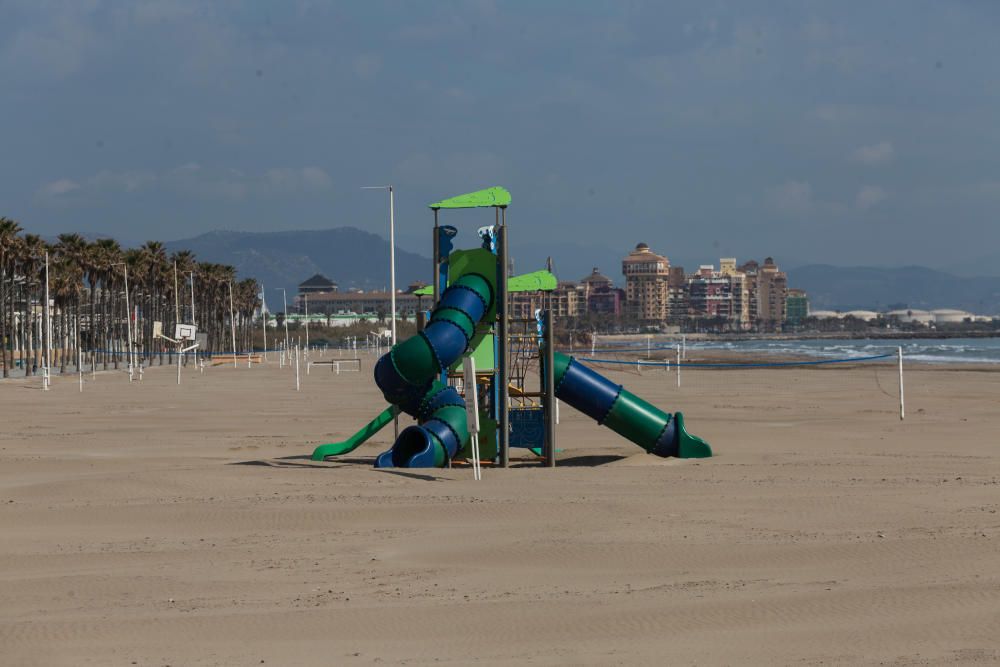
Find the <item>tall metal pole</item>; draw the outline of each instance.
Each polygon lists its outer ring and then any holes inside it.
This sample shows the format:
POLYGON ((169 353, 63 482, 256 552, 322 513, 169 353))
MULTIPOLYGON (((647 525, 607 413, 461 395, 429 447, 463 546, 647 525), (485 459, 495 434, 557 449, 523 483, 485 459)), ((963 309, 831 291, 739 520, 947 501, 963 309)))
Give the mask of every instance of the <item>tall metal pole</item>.
POLYGON ((395 345, 397 341, 396 304, 395 251, 394 228, 394 190, 392 184, 388 186, 389 193, 390 215, 390 273, 391 307, 392 313, 391 326, 392 344, 395 345))
POLYGON ((554 349, 555 345, 554 332, 553 294, 548 292, 548 306, 545 316, 545 365, 544 381, 545 411, 544 466, 549 467, 555 467, 555 436, 556 404, 554 374, 554 349))
POLYGON ((283 322, 284 324, 285 342, 284 348, 286 351, 289 350, 288 317, 287 307, 286 288, 276 288, 283 292, 283 308, 284 318, 283 322))
POLYGON ((500 255, 499 260, 500 270, 497 290, 499 323, 498 330, 499 338, 498 359, 500 387, 499 424, 499 465, 505 468, 509 466, 509 380, 508 357, 509 348, 508 333, 508 321, 507 274, 508 258, 507 231, 505 219, 505 207, 497 207, 499 230, 500 255))
POLYGON ((431 284, 432 288, 432 305, 435 307, 440 299, 439 278, 438 274, 439 270, 440 260, 439 229, 439 210, 434 208, 433 250, 433 271, 431 284))
POLYGON ((232 283, 230 280, 228 284, 229 290, 230 312, 231 326, 232 344, 234 367, 235 369, 237 366, 236 338, 235 333, 235 322, 233 300, 233 294, 232 283))
POLYGON ((179 313, 179 295, 178 280, 177 265, 176 260, 173 264, 174 274, 175 298, 175 324, 179 324, 181 321, 179 313))
MULTIPOLYGON (((179 290, 177 268, 176 260, 173 265, 174 271, 175 301, 175 326, 181 322, 179 314, 179 290)), ((178 338, 177 345, 177 384, 181 385, 181 360, 183 344, 180 338, 178 338)))
POLYGON ((904 420, 905 416, 904 396, 903 373, 903 353, 902 348, 900 345, 897 349, 899 385, 899 410, 900 420, 904 420))
MULTIPOLYGON (((391 301, 391 342, 394 347, 397 341, 397 327, 396 288, 395 255, 394 216, 394 190, 392 185, 388 185, 389 197, 390 219, 390 279, 391 301)), ((398 440, 399 430, 398 415, 394 415, 394 437, 398 440)))
POLYGON ((132 336, 131 313, 129 302, 129 293, 127 271, 127 263, 123 263, 125 291, 126 318, 127 336, 127 341, 129 348, 128 360, 129 380, 131 383, 133 380, 134 366, 133 341, 132 336))
POLYGON ((266 304, 265 289, 263 283, 261 283, 261 311, 263 323, 263 338, 264 356, 263 358, 266 363, 267 360, 267 338, 266 334, 267 328, 267 315, 266 304))
MULTIPOLYGON (((43 379, 43 389, 48 390, 50 382, 51 362, 51 338, 52 334, 50 304, 49 267, 49 255, 47 251, 45 254, 45 310, 44 308, 46 341, 45 346, 45 373, 43 379)), ((93 323, 91 323, 91 328, 93 331, 93 323)))
POLYGON ((304 293, 303 296, 304 301, 305 317, 306 350, 307 357, 308 359, 309 347, 309 322, 308 299, 308 293, 304 293))
POLYGON ((192 271, 188 273, 190 273, 191 311, 192 318, 191 323, 196 326, 195 305, 194 278, 194 272, 192 271))

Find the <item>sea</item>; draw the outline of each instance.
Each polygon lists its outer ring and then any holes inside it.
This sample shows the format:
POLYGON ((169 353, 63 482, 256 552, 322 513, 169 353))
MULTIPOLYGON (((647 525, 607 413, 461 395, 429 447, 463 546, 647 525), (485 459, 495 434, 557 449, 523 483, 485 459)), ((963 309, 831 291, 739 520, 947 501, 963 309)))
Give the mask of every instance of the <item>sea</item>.
MULTIPOLYGON (((759 354, 764 358, 773 355, 798 355, 814 357, 818 359, 852 359, 887 354, 895 354, 898 347, 902 348, 905 361, 954 364, 959 363, 1000 364, 1000 338, 971 338, 925 339, 908 338, 904 339, 769 339, 724 341, 686 341, 688 352, 695 350, 727 350, 750 356, 759 354)), ((613 344, 605 345, 599 341, 599 346, 608 352, 642 348, 646 343, 630 342, 620 346, 613 344)), ((654 350, 672 349, 677 342, 672 339, 668 342, 661 337, 655 337, 650 344, 654 350)))

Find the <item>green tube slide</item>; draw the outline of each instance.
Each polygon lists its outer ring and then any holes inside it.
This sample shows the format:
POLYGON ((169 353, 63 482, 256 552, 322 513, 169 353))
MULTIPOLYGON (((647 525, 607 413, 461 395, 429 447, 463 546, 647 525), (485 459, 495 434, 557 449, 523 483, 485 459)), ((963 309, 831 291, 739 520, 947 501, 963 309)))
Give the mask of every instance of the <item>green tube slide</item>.
POLYGON ((554 354, 554 377, 557 397, 649 452, 662 457, 703 458, 712 456, 711 447, 703 440, 686 432, 682 412, 670 415, 580 363, 572 357, 559 353, 554 354))
POLYGON ((375 467, 442 467, 462 449, 469 439, 464 401, 455 389, 439 381, 437 377, 472 349, 477 325, 482 321, 488 321, 494 316, 496 258, 487 249, 454 252, 451 257, 450 283, 431 315, 429 323, 423 331, 397 344, 376 363, 374 373, 376 383, 387 401, 399 407, 400 411, 416 418, 419 423, 401 431, 393 447, 376 458, 375 467))
POLYGON ((394 419, 399 413, 399 409, 395 406, 389 406, 361 429, 345 441, 321 445, 315 448, 310 460, 319 461, 324 460, 328 457, 346 454, 356 449, 388 424, 392 423, 394 419))

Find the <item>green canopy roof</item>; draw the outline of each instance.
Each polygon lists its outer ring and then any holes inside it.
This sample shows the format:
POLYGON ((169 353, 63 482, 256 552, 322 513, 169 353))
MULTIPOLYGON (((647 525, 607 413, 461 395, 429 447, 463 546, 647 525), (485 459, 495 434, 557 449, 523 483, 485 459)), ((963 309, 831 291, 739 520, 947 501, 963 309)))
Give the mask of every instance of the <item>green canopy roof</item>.
POLYGON ((505 188, 497 186, 482 190, 449 198, 430 204, 429 209, 456 209, 486 207, 507 207, 511 202, 511 195, 505 188))
MULTIPOLYGON (((546 270, 541 270, 530 273, 508 278, 508 292, 551 291, 555 289, 557 284, 556 278, 553 274, 546 270)), ((433 286, 429 285, 413 292, 416 296, 432 296, 434 292, 433 286)))

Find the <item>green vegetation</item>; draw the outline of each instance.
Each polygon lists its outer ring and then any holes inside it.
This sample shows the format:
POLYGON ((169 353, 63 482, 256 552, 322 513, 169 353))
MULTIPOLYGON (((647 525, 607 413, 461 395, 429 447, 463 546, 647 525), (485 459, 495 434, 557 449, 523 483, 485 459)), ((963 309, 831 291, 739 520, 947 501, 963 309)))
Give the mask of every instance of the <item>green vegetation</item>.
POLYGON ((104 368, 118 368, 127 360, 127 314, 125 288, 126 268, 135 349, 141 360, 162 362, 174 345, 153 337, 153 321, 163 322, 163 332, 171 336, 176 322, 195 323, 209 338, 204 352, 231 351, 229 288, 231 284, 237 351, 250 350, 254 312, 260 305, 258 284, 252 278, 237 282, 234 267, 197 261, 193 253, 184 250, 168 255, 161 241, 149 241, 136 249, 123 249, 115 239, 105 238, 90 242, 77 233, 60 234, 55 243, 48 243, 37 235, 24 233, 18 222, 0 216, 0 361, 3 377, 8 377, 13 368, 22 367, 29 376, 43 364, 43 352, 48 342, 53 350, 52 366, 62 371, 75 364, 79 354, 104 368), (49 256, 49 290, 52 306, 50 327, 44 321, 46 252, 49 256), (190 278, 193 273, 193 296, 190 278))

